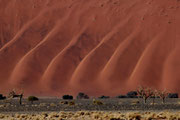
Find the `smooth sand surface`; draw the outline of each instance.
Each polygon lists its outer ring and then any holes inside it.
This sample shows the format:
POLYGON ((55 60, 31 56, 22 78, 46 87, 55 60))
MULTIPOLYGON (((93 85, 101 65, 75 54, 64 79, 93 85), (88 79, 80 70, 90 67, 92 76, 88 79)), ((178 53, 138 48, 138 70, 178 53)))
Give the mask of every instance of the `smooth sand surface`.
POLYGON ((0 0, 0 88, 2 93, 7 93, 7 89, 11 89, 16 88, 23 89, 26 95, 36 94, 37 95, 47 95, 58 96, 64 94, 78 94, 76 93, 82 91, 90 95, 100 95, 104 94, 111 95, 115 95, 136 89, 138 85, 150 86, 159 89, 166 89, 172 92, 180 92, 179 82, 180 76, 180 22, 180 0, 0 0))

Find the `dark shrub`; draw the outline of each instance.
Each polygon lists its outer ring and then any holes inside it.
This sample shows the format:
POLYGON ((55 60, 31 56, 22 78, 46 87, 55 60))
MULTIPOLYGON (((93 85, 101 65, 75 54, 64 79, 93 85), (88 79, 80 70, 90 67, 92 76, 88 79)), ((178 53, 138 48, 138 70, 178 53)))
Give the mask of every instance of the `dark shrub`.
POLYGON ((69 103, 68 101, 68 105, 73 106, 71 105, 75 105, 75 102, 74 101, 70 101, 69 103))
POLYGON ((38 101, 39 99, 37 97, 33 96, 29 96, 28 98, 28 102, 29 101, 33 104, 34 101, 38 101))
POLYGON ((98 100, 93 99, 93 104, 96 105, 103 105, 103 102, 102 102, 98 100))
POLYGON ((103 95, 98 98, 100 99, 106 99, 111 98, 109 96, 105 96, 103 95))
MULTIPOLYGON (((152 97, 148 97, 151 98, 161 98, 158 96, 150 96, 152 97)), ((139 96, 139 98, 140 98, 140 97, 139 96)))
POLYGON ((136 91, 131 91, 127 93, 127 97, 130 98, 138 98, 137 95, 138 95, 136 91))
POLYGON ((73 96, 69 95, 63 95, 62 98, 68 100, 72 100, 73 98, 73 96))
POLYGON ((79 92, 76 98, 79 99, 89 99, 89 96, 84 93, 80 92, 80 94, 79 92))
POLYGON ((1 94, 0 95, 0 100, 3 100, 7 98, 1 94))
POLYGON ((125 95, 118 95, 120 96, 116 96, 116 98, 127 98, 127 96, 125 95))
POLYGON ((178 98, 178 93, 169 93, 167 97, 170 98, 178 98))
POLYGON ((88 95, 84 95, 84 99, 89 99, 89 96, 88 95))
POLYGON ((61 104, 68 104, 68 101, 61 101, 61 104))

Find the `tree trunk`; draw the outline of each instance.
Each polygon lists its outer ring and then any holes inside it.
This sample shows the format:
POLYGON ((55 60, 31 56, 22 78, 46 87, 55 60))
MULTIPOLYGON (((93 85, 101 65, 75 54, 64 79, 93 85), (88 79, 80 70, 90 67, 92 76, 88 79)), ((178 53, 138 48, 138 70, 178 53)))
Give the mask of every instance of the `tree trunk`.
POLYGON ((19 102, 21 106, 22 103, 22 98, 21 96, 19 102))
POLYGON ((155 102, 155 98, 153 98, 153 106, 155 102))
POLYGON ((20 97, 19 101, 20 105, 22 105, 22 101, 23 95, 22 94, 18 97, 20 97))
POLYGON ((165 98, 162 98, 162 102, 164 105, 165 102, 165 98))
POLYGON ((147 98, 144 98, 144 102, 146 105, 147 99, 147 98))

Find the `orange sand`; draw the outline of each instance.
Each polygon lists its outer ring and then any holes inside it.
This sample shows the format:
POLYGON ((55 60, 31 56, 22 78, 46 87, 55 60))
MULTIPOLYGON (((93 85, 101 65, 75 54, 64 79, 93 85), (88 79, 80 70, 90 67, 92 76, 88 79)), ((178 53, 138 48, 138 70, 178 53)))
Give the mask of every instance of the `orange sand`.
POLYGON ((110 95, 114 95, 122 93, 135 89, 138 85, 142 85, 154 87, 158 89, 166 89, 172 92, 180 92, 180 55, 180 0, 0 0, 0 83, 1 92, 5 93, 10 89, 16 88, 23 89, 26 94, 51 95, 58 95, 67 93, 75 95, 77 92, 82 91, 90 95, 99 95, 103 94, 110 95))

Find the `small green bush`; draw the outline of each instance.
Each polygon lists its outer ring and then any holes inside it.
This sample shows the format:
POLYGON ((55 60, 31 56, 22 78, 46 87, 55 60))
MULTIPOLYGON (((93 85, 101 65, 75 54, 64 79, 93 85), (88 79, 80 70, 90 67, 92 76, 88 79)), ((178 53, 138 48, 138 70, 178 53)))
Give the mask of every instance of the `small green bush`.
POLYGON ((34 101, 38 101, 39 99, 37 97, 33 96, 29 96, 28 98, 28 102, 29 101, 33 104, 34 101))

